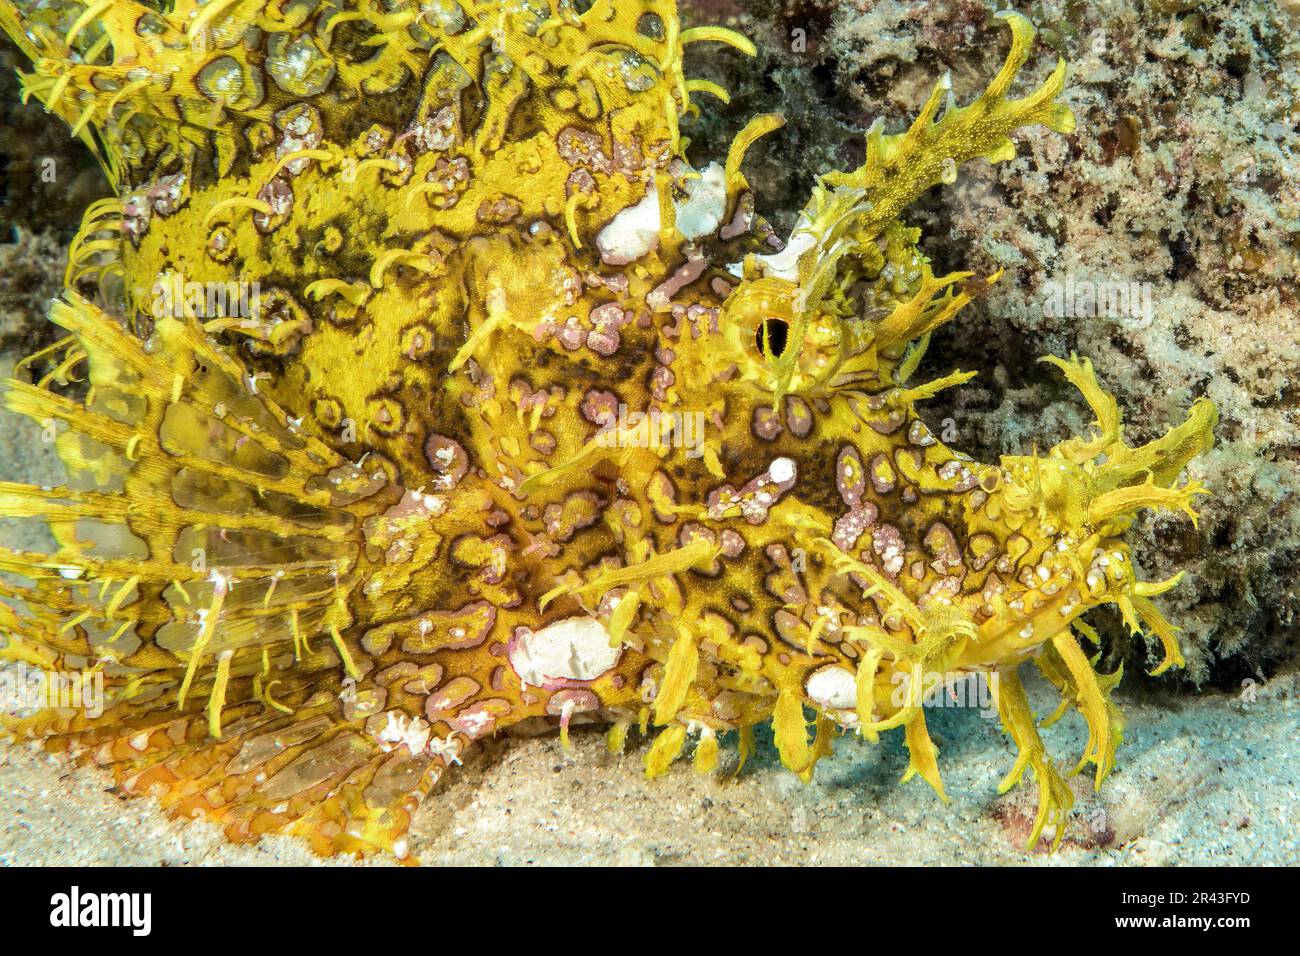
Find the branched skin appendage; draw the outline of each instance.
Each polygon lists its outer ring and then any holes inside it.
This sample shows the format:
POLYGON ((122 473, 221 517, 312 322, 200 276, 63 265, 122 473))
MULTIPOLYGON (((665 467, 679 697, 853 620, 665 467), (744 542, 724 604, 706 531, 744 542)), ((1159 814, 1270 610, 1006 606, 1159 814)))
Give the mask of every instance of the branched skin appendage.
POLYGON ((69 333, 3 387, 7 408, 58 425, 66 488, 0 484, 0 515, 44 520, 58 543, 53 554, 0 551, 2 654, 50 670, 93 668, 104 673, 111 705, 100 718, 60 709, 8 721, 8 730, 114 768, 126 791, 155 794, 171 812, 220 820, 234 840, 287 829, 325 852, 405 851, 413 806, 474 741, 515 726, 603 721, 616 751, 632 728, 656 733, 644 763, 654 777, 689 750, 702 772, 719 764, 719 737, 737 731, 743 761, 754 724, 771 719, 783 763, 807 779, 839 729, 870 737, 902 727, 915 773, 944 795, 924 709, 931 676, 996 675, 997 709, 1021 753, 1004 786, 1032 770, 1041 792, 1031 846, 1050 825, 1059 842, 1071 796, 1041 741, 1016 669, 1031 660, 1087 718, 1097 783, 1110 770, 1124 722, 1109 697, 1119 675, 1097 673, 1083 614, 1107 602, 1165 646, 1164 668, 1181 663, 1176 635, 1151 598, 1176 582, 1138 582, 1122 535, 1141 508, 1192 512, 1199 485, 1178 483, 1185 464, 1210 445, 1215 409, 1204 401, 1163 438, 1135 449, 1124 442, 1119 411, 1085 359, 1053 360, 1096 412, 1095 434, 986 466, 936 440, 913 407, 969 374, 911 383, 931 333, 998 277, 935 276, 901 215, 910 202, 972 159, 1007 160, 1018 127, 1074 128, 1060 95, 1065 65, 1023 98, 1009 93, 1034 37, 1029 21, 1010 14, 1011 54, 984 94, 962 107, 942 80, 905 133, 869 130, 864 166, 823 176, 783 249, 760 218, 742 168, 747 147, 781 125, 779 116, 756 117, 720 162, 693 170, 678 121, 722 89, 683 75, 683 48, 696 41, 753 49, 725 29, 681 29, 673 2, 598 0, 583 12, 566 0, 301 3, 175 0, 165 11, 127 0, 42 4, 0 0, 0 22, 34 62, 24 86, 101 156, 118 196, 88 209, 52 319, 69 333), (211 308, 210 290, 254 282, 253 309, 211 308))

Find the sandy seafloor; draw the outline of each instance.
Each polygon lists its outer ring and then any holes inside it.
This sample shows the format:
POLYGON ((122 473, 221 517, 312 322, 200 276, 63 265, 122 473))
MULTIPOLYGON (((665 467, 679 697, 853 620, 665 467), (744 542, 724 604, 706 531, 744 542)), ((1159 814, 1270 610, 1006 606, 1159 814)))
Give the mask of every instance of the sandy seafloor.
MULTIPOLYGON (((425 864, 514 865, 974 864, 1139 865, 1300 864, 1296 816, 1300 801, 1300 676, 1291 671, 1238 693, 1156 694, 1130 683, 1117 694, 1129 720, 1116 768, 1099 797, 1091 792, 1091 776, 1072 777, 1078 797, 1064 846, 1057 854, 1023 852, 1037 789, 1028 783, 999 798, 996 785, 1014 762, 1015 749, 996 724, 973 709, 936 709, 928 717, 950 803, 945 806, 921 780, 899 784, 907 759, 900 732, 886 735, 878 746, 846 735, 807 786, 781 767, 767 736, 760 731, 758 753, 740 775, 698 776, 684 760, 662 779, 647 782, 640 771, 645 742, 634 739, 624 757, 609 755, 600 732, 578 729, 567 752, 556 736, 491 740, 439 784, 415 816, 410 851, 425 864)), ((38 749, 0 743, 0 865, 244 865, 352 863, 350 857, 322 861, 295 837, 269 837, 252 846, 231 845, 211 823, 170 820, 151 799, 119 797, 108 772, 71 765, 38 749)), ((5 478, 55 483, 60 470, 34 424, 0 413, 0 464, 5 478)), ((1073 765, 1087 738, 1082 719, 1073 711, 1043 734, 1063 771, 1073 765)), ((1041 715, 1056 706, 1052 689, 1039 680, 1028 685, 1041 715)), ((0 525, 0 540, 14 542, 31 531, 0 525)), ((724 772, 735 764, 734 743, 724 738, 724 772)), ((14 357, 0 355, 0 376, 9 374, 14 357)))
MULTIPOLYGON (((1099 799, 1089 794, 1090 781, 1073 777, 1081 794, 1065 844, 1057 854, 1021 850, 1036 788, 1023 786, 999 799, 995 784, 1015 760, 1013 748, 992 722, 971 711, 940 711, 929 717, 951 803, 945 806, 920 780, 897 784, 907 761, 899 733, 876 746, 845 736, 808 786, 780 766, 767 740, 740 776, 697 776, 685 761, 657 782, 642 778, 639 746, 618 758, 607 753, 601 733, 577 731, 567 753, 555 736, 495 741, 439 785, 416 814, 410 849, 424 864, 509 865, 927 865, 1008 864, 1063 865, 1297 865, 1300 861, 1295 815, 1300 779, 1296 758, 1300 715, 1295 678, 1275 678, 1250 704, 1222 695, 1140 701, 1120 693, 1131 723, 1118 762, 1099 799)), ((322 861, 295 837, 270 837, 253 846, 230 845, 212 824, 172 822, 150 800, 118 798, 106 772, 70 769, 64 761, 37 750, 0 745, 0 865, 247 865, 351 863, 348 857, 322 861)), ((1077 754, 1085 738, 1079 718, 1069 717, 1044 735, 1059 758, 1077 754)))

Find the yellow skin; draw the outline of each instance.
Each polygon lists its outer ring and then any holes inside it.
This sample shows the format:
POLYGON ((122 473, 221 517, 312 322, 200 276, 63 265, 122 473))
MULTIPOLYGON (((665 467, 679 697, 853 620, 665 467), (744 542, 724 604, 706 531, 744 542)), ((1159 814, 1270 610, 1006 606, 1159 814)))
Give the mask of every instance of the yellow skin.
POLYGON ((969 375, 908 384, 931 333, 997 277, 934 276, 899 214, 968 159, 1010 159, 1014 129, 1039 123, 1069 133, 1063 65, 1023 99, 1007 95, 1034 37, 1029 21, 1011 14, 1012 51, 979 99, 959 109, 942 81, 906 134, 870 130, 864 166, 820 180, 785 254, 758 217, 741 166, 747 147, 781 120, 756 117, 718 167, 691 169, 677 121, 717 87, 682 76, 682 48, 696 40, 750 47, 725 29, 680 30, 673 2, 599 0, 581 15, 568 3, 175 1, 165 14, 128 0, 34 6, 0 0, 0 23, 35 63, 23 84, 101 156, 118 196, 89 209, 53 319, 69 337, 24 365, 36 381, 6 383, 7 407, 56 426, 70 484, 55 490, 0 483, 0 515, 44 519, 59 543, 53 555, 0 551, 0 622, 5 656, 55 670, 102 668, 113 705, 99 718, 50 709, 7 726, 115 768, 127 791, 156 794, 170 811, 221 820, 234 840, 283 829, 307 836, 320 852, 406 851, 403 836, 416 802, 473 741, 511 727, 599 719, 620 751, 630 727, 658 728, 645 768, 658 776, 692 744, 697 769, 716 767, 719 734, 738 730, 743 759, 755 724, 771 718, 782 761, 807 779, 838 727, 868 735, 903 727, 914 773, 944 795, 922 705, 934 675, 992 674, 1001 719, 1021 751, 1004 790, 1032 768, 1041 794, 1031 846, 1049 824, 1059 842, 1071 798, 1040 740, 1016 668, 1032 660, 1086 716, 1098 785, 1111 766, 1123 721, 1108 696, 1119 676, 1095 674, 1079 637, 1096 639, 1080 616, 1106 602, 1164 642, 1166 667, 1182 663, 1175 635, 1149 598, 1174 583, 1138 583, 1121 536, 1142 507, 1191 511, 1196 484, 1176 485, 1184 464, 1211 444, 1214 406, 1202 401, 1164 438, 1135 450, 1124 445, 1118 411, 1085 360, 1054 360, 1096 411, 1097 434, 985 466, 935 440, 913 405, 969 375), (158 289, 257 281, 257 315, 213 314, 201 297, 158 310, 158 289))

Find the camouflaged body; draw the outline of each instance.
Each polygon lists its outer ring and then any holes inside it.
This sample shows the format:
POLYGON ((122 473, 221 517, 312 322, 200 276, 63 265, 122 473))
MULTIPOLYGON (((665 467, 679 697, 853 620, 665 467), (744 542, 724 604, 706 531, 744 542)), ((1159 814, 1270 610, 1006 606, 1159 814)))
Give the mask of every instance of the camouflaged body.
POLYGON ((1049 825, 1059 838, 1071 795, 1043 749, 1016 668, 1033 660, 1090 723, 1087 761, 1104 777, 1123 727, 1108 694, 1119 676, 1094 672, 1081 614, 1105 602, 1163 641, 1167 666, 1180 662, 1176 637, 1149 598, 1167 585, 1138 583, 1122 535, 1140 507, 1189 509, 1198 485, 1176 486, 1183 465, 1209 444, 1214 408, 1204 402, 1162 440, 1127 448, 1117 408, 1084 360, 1056 361, 1097 412, 1096 434, 985 466, 936 439, 913 406, 969 375, 910 383, 931 333, 997 277, 934 276, 901 212, 968 160, 1013 157, 1012 131, 1038 123, 1068 133, 1074 118, 1059 101, 1065 66, 1019 100, 1008 92, 1034 38, 1029 22, 1011 14, 1012 48, 1002 72, 965 108, 943 79, 906 133, 870 129, 863 167, 822 177, 786 246, 762 222, 741 166, 747 148, 781 120, 758 116, 717 163, 696 170, 685 159, 684 123, 719 87, 683 76, 683 48, 692 42, 749 43, 720 28, 681 29, 673 2, 333 2, 7 3, 0 22, 34 61, 24 88, 69 122, 103 161, 118 195, 92 208, 72 249, 65 295, 50 314, 70 335, 5 386, 7 407, 58 425, 66 488, 0 485, 0 514, 46 521, 59 543, 53 555, 0 551, 3 654, 49 669, 100 668, 114 706, 100 718, 50 709, 9 726, 113 766, 128 791, 154 793, 174 812, 220 819, 235 840, 289 828, 324 852, 404 849, 413 806, 471 742, 507 728, 601 720, 619 751, 630 728, 658 733, 644 760, 656 776, 692 744, 698 769, 716 767, 719 736, 735 730, 746 755, 753 725, 772 718, 781 760, 806 778, 839 729, 869 736, 902 726, 915 772, 943 793, 924 715, 925 694, 968 674, 993 675, 998 709, 1021 754, 1004 787, 1032 768, 1041 791, 1032 844, 1049 825))

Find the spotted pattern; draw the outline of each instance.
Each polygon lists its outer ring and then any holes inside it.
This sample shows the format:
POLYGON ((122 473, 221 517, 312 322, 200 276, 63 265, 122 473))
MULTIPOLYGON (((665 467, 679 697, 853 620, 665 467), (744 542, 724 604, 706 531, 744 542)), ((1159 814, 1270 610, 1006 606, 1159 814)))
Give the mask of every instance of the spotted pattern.
POLYGON ((747 148, 780 124, 759 116, 717 163, 691 167, 680 123, 712 85, 688 82, 682 49, 696 42, 751 47, 722 28, 681 29, 673 2, 528 3, 204 4, 165 15, 136 2, 21 4, 0 0, 0 21, 42 60, 27 89, 104 151, 119 195, 90 209, 71 254, 71 286, 52 314, 70 337, 36 361, 89 382, 84 403, 17 382, 5 387, 9 406, 69 426, 58 448, 75 482, 64 490, 0 484, 0 514, 45 519, 59 544, 54 556, 1 553, 0 601, 9 656, 109 662, 110 709, 101 718, 51 711, 6 726, 114 768, 125 793, 157 793, 174 813, 219 820, 232 840, 289 830, 325 852, 407 851, 404 836, 416 804, 473 743, 497 732, 604 722, 612 750, 655 727, 644 768, 655 777, 688 751, 702 772, 717 768, 720 734, 736 730, 747 753, 755 724, 770 719, 782 763, 807 778, 838 727, 870 735, 902 727, 914 772, 943 793, 918 687, 934 668, 1001 674, 1000 715, 1043 789, 1044 817, 1061 822, 1069 797, 1040 743, 1014 668, 1032 658, 1090 722, 1090 759, 1104 777, 1117 741, 1109 675, 1097 676, 1070 628, 1103 602, 1155 633, 1176 664, 1174 633, 1139 586, 1121 535, 1138 507, 1189 509, 1196 485, 1176 486, 1179 471, 1208 441, 1213 409, 1201 404, 1171 439, 1142 451, 1122 445, 1116 408, 1084 361, 1057 363, 1098 413, 1098 435, 984 466, 939 442, 915 404, 957 379, 910 385, 918 346, 992 280, 934 275, 913 229, 883 216, 940 182, 942 164, 1015 155, 1011 132, 1029 123, 1072 129, 1059 72, 1019 100, 1005 95, 1034 38, 1029 22, 1012 14, 1009 65, 983 96, 936 119, 941 83, 912 133, 874 140, 867 166, 820 180, 787 247, 762 219, 742 166, 747 148), (134 289, 169 274, 211 288, 258 282, 248 315, 197 303, 157 315, 134 289))

